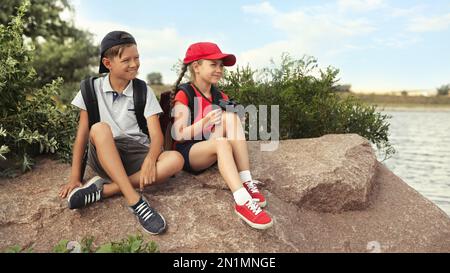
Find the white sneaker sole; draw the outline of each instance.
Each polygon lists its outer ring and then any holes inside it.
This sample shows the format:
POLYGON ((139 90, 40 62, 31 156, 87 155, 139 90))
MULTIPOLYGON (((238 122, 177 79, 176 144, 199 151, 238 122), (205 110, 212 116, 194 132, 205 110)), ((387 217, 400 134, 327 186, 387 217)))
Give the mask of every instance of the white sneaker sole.
POLYGON ((263 230, 267 229, 273 226, 273 219, 272 221, 266 224, 257 224, 250 221, 243 216, 235 209, 236 210, 234 210, 236 214, 250 226, 256 229, 263 230))
POLYGON ((95 183, 98 179, 102 179, 100 178, 102 177, 96 176, 92 178, 86 183, 86 184, 73 190, 72 191, 69 195, 67 199, 68 201, 66 202, 71 203, 69 202, 71 197, 77 192, 82 189, 87 188, 91 185, 95 183))

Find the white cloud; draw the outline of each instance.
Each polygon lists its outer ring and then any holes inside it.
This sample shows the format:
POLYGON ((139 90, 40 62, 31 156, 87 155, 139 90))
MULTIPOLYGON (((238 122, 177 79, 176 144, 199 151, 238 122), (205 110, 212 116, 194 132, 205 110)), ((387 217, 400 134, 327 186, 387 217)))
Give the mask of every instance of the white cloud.
POLYGON ((262 47, 249 50, 241 53, 238 57, 238 64, 241 66, 245 66, 248 64, 250 64, 252 68, 258 68, 267 67, 271 60, 274 59, 274 61, 281 56, 282 52, 288 52, 295 55, 295 52, 305 52, 302 45, 297 42, 293 43, 292 41, 284 40, 270 43, 262 47))
POLYGON ((244 5, 242 8, 243 11, 247 13, 265 15, 276 15, 277 13, 276 9, 268 2, 264 2, 260 4, 250 5, 244 5))
POLYGON ((373 10, 381 8, 384 6, 384 0, 338 0, 338 6, 340 10, 347 11, 347 10, 359 12, 364 12, 373 10))
POLYGON ((446 14, 432 17, 422 17, 424 16, 413 18, 408 26, 408 30, 412 32, 427 32, 447 30, 450 26, 450 13, 446 14))
POLYGON ((325 38, 336 38, 360 35, 372 32, 376 29, 368 20, 363 18, 353 19, 344 18, 338 15, 333 16, 329 13, 321 14, 307 14, 301 11, 297 11, 295 12, 281 14, 274 19, 274 26, 279 29, 285 32, 290 36, 298 37, 302 36, 308 40, 316 40, 321 41, 325 38))
POLYGON ((279 58, 283 52, 288 52, 294 56, 299 57, 305 55, 310 55, 318 57, 334 55, 338 52, 348 51, 359 47, 351 44, 350 38, 366 35, 375 31, 376 27, 372 25, 370 21, 364 18, 350 18, 342 14, 336 13, 336 7, 328 5, 324 6, 320 6, 283 13, 277 10, 268 2, 257 5, 245 6, 241 9, 246 13, 265 16, 265 19, 271 21, 273 27, 285 35, 285 39, 267 44, 262 47, 252 49, 242 53, 239 57, 239 64, 244 64, 251 63, 253 67, 263 67, 268 65, 270 58, 279 58))
POLYGON ((409 36, 402 34, 394 37, 378 38, 374 39, 375 44, 378 46, 389 48, 394 48, 399 49, 403 48, 410 47, 415 44, 416 44, 422 40, 419 37, 409 36))
POLYGON ((389 12, 390 16, 395 17, 407 17, 416 16, 419 14, 423 13, 425 8, 423 5, 418 5, 408 8, 399 8, 391 7, 389 10, 389 12))

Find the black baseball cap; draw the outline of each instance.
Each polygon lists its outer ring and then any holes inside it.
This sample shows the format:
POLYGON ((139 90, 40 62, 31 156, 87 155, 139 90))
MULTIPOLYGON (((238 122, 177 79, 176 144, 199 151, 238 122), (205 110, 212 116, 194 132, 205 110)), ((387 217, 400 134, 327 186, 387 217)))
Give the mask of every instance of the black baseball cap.
POLYGON ((108 70, 104 65, 102 61, 105 52, 109 49, 115 46, 125 44, 136 44, 134 37, 130 34, 124 31, 113 31, 109 33, 103 38, 103 39, 101 43, 100 50, 100 58, 99 73, 105 73, 109 72, 109 68, 108 70))

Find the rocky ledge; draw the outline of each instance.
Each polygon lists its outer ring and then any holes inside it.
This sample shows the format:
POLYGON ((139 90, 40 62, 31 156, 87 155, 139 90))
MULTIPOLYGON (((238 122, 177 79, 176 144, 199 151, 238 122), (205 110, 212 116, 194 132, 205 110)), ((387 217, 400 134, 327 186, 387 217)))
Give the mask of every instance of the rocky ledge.
MULTIPOLYGON (((153 240, 158 243, 161 252, 390 252, 450 252, 450 218, 440 209, 409 186, 377 160, 369 142, 358 135, 328 135, 320 138, 282 141, 276 152, 260 152, 260 142, 249 142, 253 177, 263 182, 259 187, 268 198, 267 210, 274 220, 274 227, 264 231, 253 230, 234 214, 232 193, 227 189, 216 168, 212 168, 198 177, 183 172, 165 183, 147 188, 145 194, 151 204, 163 214, 168 224, 167 232, 159 236, 144 235, 146 240, 153 240)), ((14 245, 33 248, 35 252, 49 252, 61 239, 78 240, 88 236, 94 236, 96 245, 119 240, 131 234, 141 233, 139 225, 127 208, 122 197, 118 196, 102 201, 82 210, 69 211, 65 200, 58 198, 59 188, 67 182, 71 167, 45 158, 40 160, 33 171, 15 179, 1 179, 0 184, 0 251, 14 245)))

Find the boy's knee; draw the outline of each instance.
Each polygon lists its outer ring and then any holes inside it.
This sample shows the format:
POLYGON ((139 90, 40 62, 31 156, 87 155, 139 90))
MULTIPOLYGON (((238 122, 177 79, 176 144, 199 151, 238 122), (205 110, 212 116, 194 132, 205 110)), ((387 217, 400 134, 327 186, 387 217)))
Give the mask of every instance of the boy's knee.
POLYGON ((184 159, 182 155, 177 151, 166 151, 162 154, 161 154, 157 161, 161 161, 166 163, 165 164, 170 166, 174 173, 178 173, 179 172, 183 169, 184 163, 184 159))
POLYGON ((109 125, 109 124, 102 122, 98 122, 91 127, 90 132, 90 136, 91 140, 94 140, 99 137, 112 136, 112 131, 110 126, 109 125))

